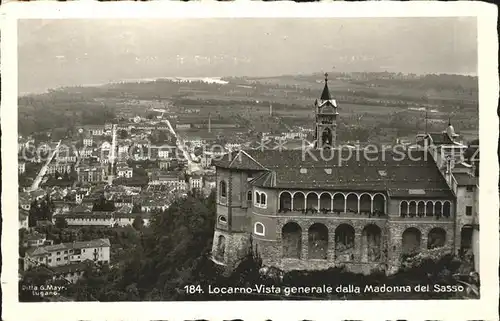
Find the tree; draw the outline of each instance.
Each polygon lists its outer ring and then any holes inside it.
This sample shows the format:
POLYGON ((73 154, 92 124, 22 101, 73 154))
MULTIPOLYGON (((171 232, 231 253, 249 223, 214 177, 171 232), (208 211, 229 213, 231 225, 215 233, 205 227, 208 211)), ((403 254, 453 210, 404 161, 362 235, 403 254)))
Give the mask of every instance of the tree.
POLYGON ((144 226, 144 221, 140 215, 137 215, 134 220, 132 226, 137 230, 141 230, 144 226))
POLYGON ((122 139, 126 139, 128 137, 128 133, 125 129, 121 129, 119 132, 119 137, 122 139))
POLYGON ((141 213, 142 211, 141 205, 137 203, 134 203, 133 206, 132 213, 141 213))
POLYGON ((68 227, 68 224, 65 218, 60 216, 57 216, 55 222, 55 227, 58 228, 63 229, 68 227))

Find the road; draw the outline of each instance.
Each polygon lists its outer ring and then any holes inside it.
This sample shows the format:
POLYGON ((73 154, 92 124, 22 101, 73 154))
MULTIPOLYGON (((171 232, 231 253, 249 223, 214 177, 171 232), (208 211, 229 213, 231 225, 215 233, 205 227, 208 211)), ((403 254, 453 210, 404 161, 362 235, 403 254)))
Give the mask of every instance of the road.
POLYGON ((47 160, 46 162, 40 170, 36 178, 31 186, 28 190, 29 192, 34 191, 38 189, 41 182, 47 171, 48 166, 57 153, 61 143, 61 140, 60 140, 51 155, 47 160))
POLYGON ((176 138, 176 144, 178 149, 182 152, 184 157, 187 161, 188 165, 188 171, 187 169, 188 174, 191 173, 202 170, 200 164, 194 163, 191 158, 191 157, 186 149, 186 148, 183 141, 180 136, 176 133, 169 120, 166 120, 167 126, 168 126, 170 131, 176 138))
POLYGON ((116 155, 115 156, 116 151, 116 147, 117 125, 113 123, 112 132, 112 141, 109 158, 109 161, 111 165, 111 171, 108 176, 108 184, 111 186, 114 178, 114 170, 116 155))

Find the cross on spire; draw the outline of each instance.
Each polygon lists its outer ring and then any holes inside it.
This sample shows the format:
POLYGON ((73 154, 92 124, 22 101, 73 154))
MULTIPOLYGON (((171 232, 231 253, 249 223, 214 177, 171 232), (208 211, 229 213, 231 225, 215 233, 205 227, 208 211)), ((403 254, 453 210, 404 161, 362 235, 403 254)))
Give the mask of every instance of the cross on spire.
POLYGON ((328 86, 327 87, 328 77, 328 73, 325 73, 325 85, 323 91, 321 95, 321 100, 331 100, 331 97, 328 86))

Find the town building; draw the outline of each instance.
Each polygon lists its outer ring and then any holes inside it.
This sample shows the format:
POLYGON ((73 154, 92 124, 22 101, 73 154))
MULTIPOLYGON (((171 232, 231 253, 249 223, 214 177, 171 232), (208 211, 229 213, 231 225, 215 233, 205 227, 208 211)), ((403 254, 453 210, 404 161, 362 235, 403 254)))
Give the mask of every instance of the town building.
POLYGON ((46 236, 46 235, 35 231, 32 233, 28 234, 25 238, 23 246, 28 247, 37 247, 45 245, 46 241, 47 241, 46 236))
POLYGON ((145 200, 141 205, 141 211, 144 213, 149 213, 157 211, 163 211, 167 209, 168 205, 163 201, 159 200, 149 199, 150 200, 145 200))
POLYGON ((152 173, 151 178, 149 185, 165 185, 173 188, 177 190, 187 190, 187 185, 186 180, 184 174, 181 172, 155 172, 157 173, 152 173))
POLYGON ((18 217, 19 223, 19 229, 28 229, 29 225, 28 227, 29 212, 28 211, 21 208, 19 208, 19 219, 18 217))
POLYGON ((429 137, 427 145, 415 150, 388 150, 376 151, 360 148, 347 149, 337 146, 337 118, 339 114, 336 100, 332 98, 326 80, 320 99, 314 103, 315 117, 315 144, 299 150, 242 150, 233 152, 214 162, 216 169, 217 199, 216 222, 212 253, 214 261, 230 271, 250 248, 262 258, 263 264, 285 270, 319 270, 334 267, 344 267, 350 271, 367 274, 375 271, 396 272, 403 257, 442 246, 457 254, 463 248, 475 248, 473 228, 477 212, 476 194, 477 182, 473 177, 453 173, 453 163, 448 156, 463 148, 457 142, 451 123, 443 133, 423 135, 429 137), (436 138, 446 136, 445 142, 436 138))
POLYGON ((52 280, 59 280, 63 279, 71 283, 75 283, 83 277, 85 272, 89 267, 88 261, 84 262, 79 262, 61 266, 58 266, 51 268, 52 280))
POLYGON ((42 246, 28 249, 25 254, 24 261, 24 269, 27 270, 34 266, 43 265, 50 267, 55 267, 82 262, 88 260, 95 262, 110 263, 110 243, 109 239, 95 239, 97 240, 68 243, 63 243, 54 245, 42 246))
POLYGON ((100 136, 104 135, 105 131, 105 129, 103 125, 87 125, 85 128, 91 136, 100 136))
POLYGON ((92 226, 111 227, 114 225, 114 221, 113 216, 111 212, 97 212, 86 211, 82 212, 62 213, 56 217, 61 217, 65 219, 69 227, 70 226, 92 226))
POLYGON ((104 180, 105 178, 105 167, 101 166, 82 166, 77 168, 78 180, 80 182, 100 182, 104 180))
POLYGON ((132 178, 133 176, 133 170, 131 167, 127 166, 119 166, 121 167, 117 167, 117 176, 119 177, 128 178, 132 178))
POLYGON ((18 163, 18 174, 21 175, 25 173, 26 169, 26 163, 23 161, 19 160, 18 163))
POLYGON ((83 138, 83 145, 87 147, 92 147, 93 143, 94 143, 93 136, 89 135, 83 138))
POLYGON ((56 174, 57 173, 61 175, 65 174, 63 173, 68 173, 68 174, 72 171, 73 167, 73 163, 61 162, 55 161, 57 162, 52 162, 47 166, 47 170, 46 173, 52 175, 56 174))
POLYGON ((190 190, 195 189, 202 189, 203 187, 203 177, 199 175, 193 175, 189 177, 189 188, 190 190))
POLYGON ((18 202, 21 209, 23 209, 27 211, 29 211, 31 207, 31 203, 32 201, 31 196, 27 193, 19 193, 19 202, 18 202))
POLYGON ((134 221, 137 217, 141 218, 144 226, 148 226, 150 223, 150 218, 151 214, 149 213, 140 213, 136 214, 132 213, 114 213, 114 224, 118 226, 124 227, 125 226, 132 226, 134 221))

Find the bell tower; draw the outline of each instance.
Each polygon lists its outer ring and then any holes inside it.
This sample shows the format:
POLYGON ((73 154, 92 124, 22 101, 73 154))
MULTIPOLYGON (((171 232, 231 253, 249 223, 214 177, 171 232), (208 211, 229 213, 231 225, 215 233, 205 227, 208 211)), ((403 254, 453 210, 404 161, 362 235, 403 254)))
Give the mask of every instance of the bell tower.
POLYGON ((325 73, 325 83, 323 91, 320 98, 315 101, 315 147, 319 149, 328 148, 334 148, 336 145, 336 136, 338 109, 336 100, 331 97, 328 85, 328 73, 325 73))

